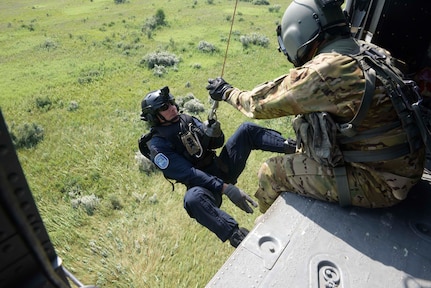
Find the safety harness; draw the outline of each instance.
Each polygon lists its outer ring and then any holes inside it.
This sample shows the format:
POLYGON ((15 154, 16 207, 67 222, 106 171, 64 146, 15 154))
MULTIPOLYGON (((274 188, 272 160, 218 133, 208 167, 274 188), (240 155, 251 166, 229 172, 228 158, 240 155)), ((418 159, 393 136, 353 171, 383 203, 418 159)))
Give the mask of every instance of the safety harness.
POLYGON ((194 124, 194 121, 192 116, 185 114, 181 114, 179 123, 180 127, 179 133, 171 133, 159 126, 152 127, 149 132, 141 136, 139 140, 139 148, 142 154, 151 161, 151 153, 147 144, 153 137, 157 135, 165 139, 170 142, 174 150, 175 150, 181 154, 192 163, 195 167, 200 168, 204 167, 212 162, 215 152, 208 148, 210 138, 204 134, 202 130, 194 124), (180 149, 179 145, 175 145, 180 142, 185 149, 180 149))
MULTIPOLYGON (((415 82, 411 80, 404 80, 399 72, 391 64, 390 58, 380 52, 374 47, 366 43, 362 43, 360 52, 355 55, 349 55, 357 61, 363 70, 366 81, 365 91, 361 103, 360 107, 355 115, 350 122, 339 125, 339 130, 342 136, 338 138, 340 144, 344 144, 375 136, 398 127, 402 127, 406 134, 408 142, 386 148, 373 151, 342 151, 345 162, 367 162, 384 161, 397 158, 412 153, 424 145, 430 151, 431 148, 430 143, 431 139, 430 110, 423 105, 419 89, 415 82), (400 120, 382 127, 366 131, 360 133, 356 133, 355 129, 364 118, 370 107, 374 93, 376 78, 380 80, 390 98, 399 119, 400 120)), ((343 166, 334 168, 339 196, 339 205, 346 206, 351 204, 350 194, 345 167, 343 166)))
MULTIPOLYGON (((193 164, 197 168, 202 168, 211 164, 215 157, 215 151, 208 149, 210 138, 205 135, 202 130, 198 128, 195 124, 192 116, 185 114, 180 114, 180 133, 170 133, 158 126, 152 127, 148 133, 142 135, 138 141, 139 149, 142 154, 152 162, 151 152, 148 145, 149 141, 155 136, 159 136, 170 142, 174 150, 181 154, 193 164), (182 143, 185 149, 180 149, 179 145, 175 145, 179 141, 182 143)), ((172 185, 172 191, 174 191, 174 183, 164 175, 166 180, 172 185)))

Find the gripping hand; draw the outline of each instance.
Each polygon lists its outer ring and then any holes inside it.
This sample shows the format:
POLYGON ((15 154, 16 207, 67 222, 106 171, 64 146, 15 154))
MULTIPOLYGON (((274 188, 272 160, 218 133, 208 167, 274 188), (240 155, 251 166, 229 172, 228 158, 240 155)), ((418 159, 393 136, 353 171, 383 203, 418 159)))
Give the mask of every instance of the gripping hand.
POLYGON ((216 120, 207 120, 203 123, 204 125, 204 130, 205 134, 209 137, 216 138, 221 136, 222 134, 222 132, 220 122, 219 122, 216 120))
POLYGON ((209 79, 208 82, 209 83, 206 87, 206 88, 209 92, 210 97, 214 100, 219 101, 225 100, 225 94, 229 89, 234 88, 222 78, 218 77, 214 79, 209 79))
POLYGON ((244 211, 248 213, 253 213, 253 209, 249 206, 249 202, 253 207, 257 207, 258 205, 250 196, 243 191, 236 187, 235 185, 229 184, 225 189, 223 193, 228 196, 229 199, 238 207, 244 211))

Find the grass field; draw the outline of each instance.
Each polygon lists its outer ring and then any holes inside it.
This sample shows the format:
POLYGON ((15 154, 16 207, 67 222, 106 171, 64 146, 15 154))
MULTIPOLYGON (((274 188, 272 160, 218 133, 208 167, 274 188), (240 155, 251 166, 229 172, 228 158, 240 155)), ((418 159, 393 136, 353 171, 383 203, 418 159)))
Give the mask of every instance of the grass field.
MULTIPOLYGON (((141 100, 148 92, 168 85, 175 96, 184 96, 191 93, 210 109, 206 87, 207 79, 220 76, 235 2, 231 0, 130 0, 118 5, 114 0, 1 0, 0 5, 0 108, 12 133, 27 123, 43 129, 43 140, 31 147, 18 148, 17 152, 38 207, 52 241, 65 266, 83 283, 107 287, 203 287, 234 250, 228 243, 222 243, 211 233, 189 218, 182 206, 184 187, 180 184, 171 185, 160 173, 145 173, 139 169, 135 156, 138 150, 137 139, 148 129, 139 118, 141 100), (177 56, 180 62, 159 75, 142 63, 142 59, 157 51, 166 51, 177 56), (149 21, 160 10, 164 12, 166 24, 147 30, 149 21), (197 49, 202 40, 215 46, 215 51, 209 53, 197 49)), ((278 51, 275 29, 289 1, 272 1, 267 5, 239 1, 223 77, 233 85, 245 89, 288 72, 290 65, 278 51), (253 34, 269 40, 267 45, 244 45, 240 37, 253 34)), ((253 195, 257 187, 256 174, 260 165, 271 154, 255 151, 237 185, 253 195)), ((231 135, 238 125, 247 119, 226 104, 221 103, 217 115, 227 136, 231 135)), ((250 217, 226 201, 222 206, 244 226, 251 229, 258 212, 250 217)), ((287 118, 254 122, 282 131, 287 137, 291 132, 287 118)), ((197 116, 206 119, 206 111, 197 116)))

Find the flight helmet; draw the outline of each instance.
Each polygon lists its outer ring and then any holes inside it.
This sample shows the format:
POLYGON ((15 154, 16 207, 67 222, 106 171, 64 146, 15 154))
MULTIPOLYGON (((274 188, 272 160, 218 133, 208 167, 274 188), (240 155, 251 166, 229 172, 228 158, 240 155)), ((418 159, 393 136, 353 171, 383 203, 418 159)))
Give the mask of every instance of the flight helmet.
POLYGON ((311 59, 310 52, 313 45, 316 41, 322 41, 326 35, 350 35, 350 29, 345 16, 341 8, 344 0, 293 0, 284 13, 281 23, 277 28, 277 36, 279 44, 279 51, 284 53, 290 61, 297 67, 301 66, 311 59))

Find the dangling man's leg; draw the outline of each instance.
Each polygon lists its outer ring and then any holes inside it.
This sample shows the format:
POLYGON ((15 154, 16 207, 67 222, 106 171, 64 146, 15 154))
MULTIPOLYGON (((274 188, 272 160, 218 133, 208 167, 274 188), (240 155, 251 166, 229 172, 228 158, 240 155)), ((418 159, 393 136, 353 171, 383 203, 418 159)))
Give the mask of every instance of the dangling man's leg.
POLYGON ((229 170, 227 174, 228 182, 234 184, 236 183, 237 179, 244 169, 251 150, 259 150, 282 153, 286 153, 288 152, 293 153, 292 149, 288 150, 285 141, 287 140, 276 131, 262 127, 250 122, 245 122, 239 126, 239 127, 232 136, 228 139, 219 156, 220 160, 227 165, 229 170))
POLYGON ((204 226, 217 235, 218 238, 223 242, 229 239, 236 230, 238 230, 238 224, 235 219, 221 209, 220 208, 222 201, 221 195, 216 194, 202 187, 197 186, 189 189, 184 196, 184 207, 191 218, 194 218, 199 223, 204 226))

